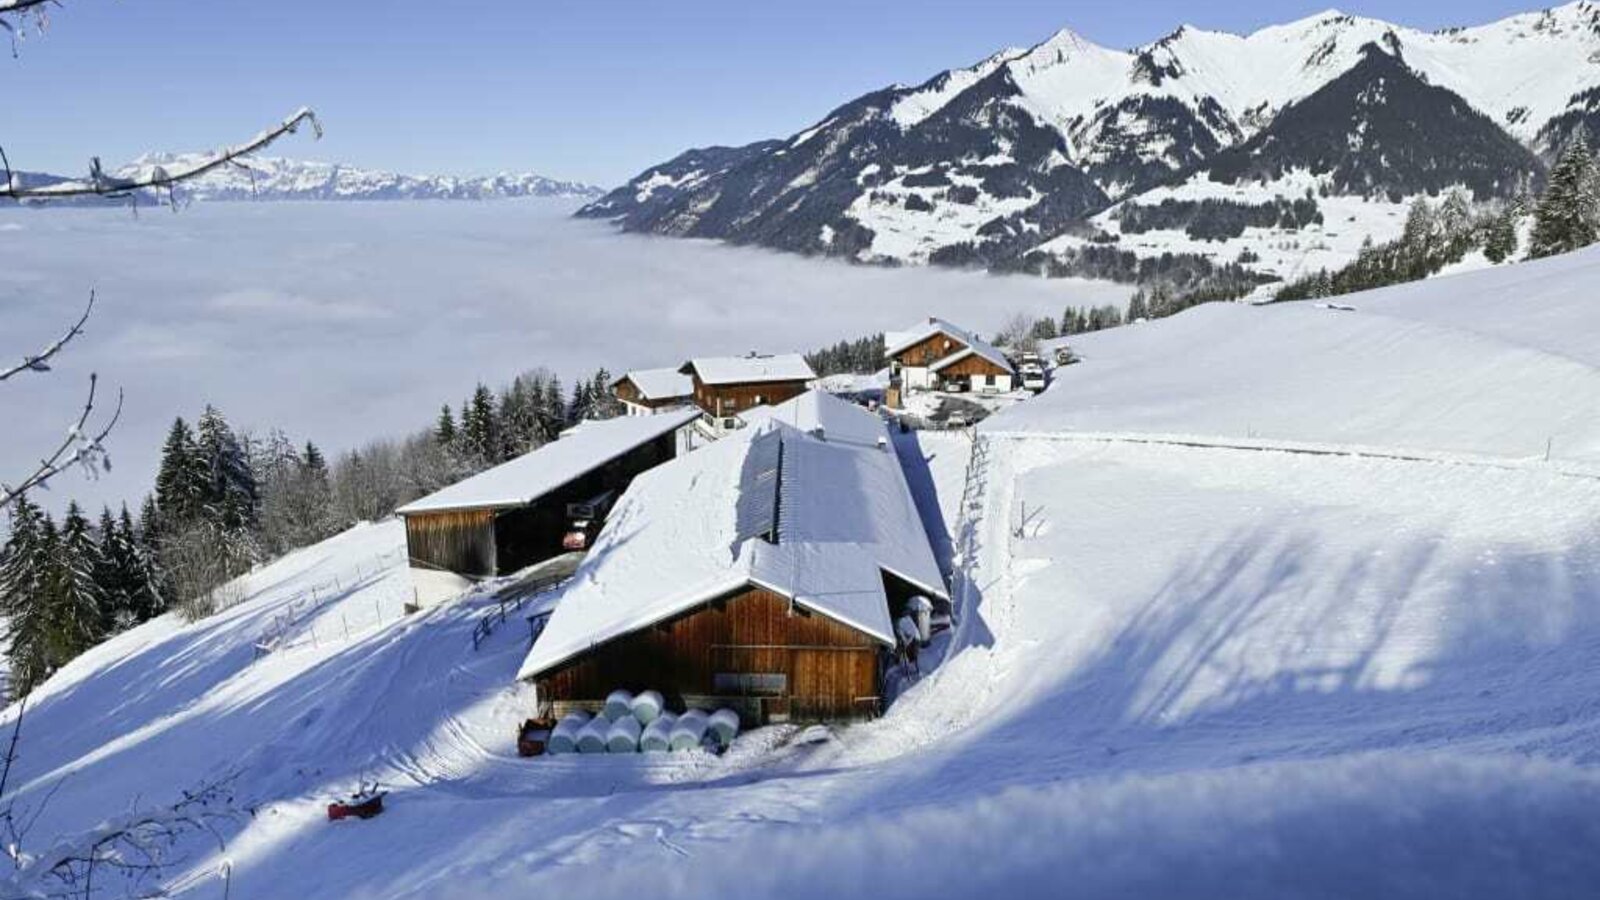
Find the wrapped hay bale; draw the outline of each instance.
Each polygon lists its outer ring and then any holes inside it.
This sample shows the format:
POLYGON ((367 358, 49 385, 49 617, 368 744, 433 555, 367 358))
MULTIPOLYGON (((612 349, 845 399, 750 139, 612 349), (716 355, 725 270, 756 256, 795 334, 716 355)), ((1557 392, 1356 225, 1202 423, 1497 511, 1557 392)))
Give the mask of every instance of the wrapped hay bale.
POLYGON ((700 746, 706 733, 709 723, 707 714, 701 710, 692 709, 679 716, 670 733, 669 742, 670 750, 676 752, 694 749, 700 746))
POLYGON ((579 732, 590 722, 590 715, 582 711, 574 711, 563 717, 551 733, 547 746, 547 752, 554 754, 576 752, 579 732))
POLYGON ((737 712, 728 708, 720 708, 708 718, 708 730, 722 746, 728 746, 740 730, 740 718, 737 712))
POLYGON ((603 717, 612 722, 632 714, 633 695, 628 690, 619 689, 611 692, 606 698, 603 709, 603 717))
POLYGON ((596 716, 578 731, 577 749, 581 753, 602 753, 606 751, 609 734, 610 722, 603 716, 596 716))
POLYGON ((638 721, 631 716, 625 716, 613 722, 608 730, 607 743, 607 751, 611 753, 634 753, 638 751, 642 727, 638 721))
POLYGON ((678 717, 669 712, 664 712, 644 728, 640 741, 640 749, 644 752, 665 752, 671 749, 670 743, 671 733, 677 721, 678 717))
POLYGON ((664 698, 660 692, 653 690, 646 690, 632 698, 631 709, 632 715, 643 725, 648 725, 660 716, 664 707, 664 698))

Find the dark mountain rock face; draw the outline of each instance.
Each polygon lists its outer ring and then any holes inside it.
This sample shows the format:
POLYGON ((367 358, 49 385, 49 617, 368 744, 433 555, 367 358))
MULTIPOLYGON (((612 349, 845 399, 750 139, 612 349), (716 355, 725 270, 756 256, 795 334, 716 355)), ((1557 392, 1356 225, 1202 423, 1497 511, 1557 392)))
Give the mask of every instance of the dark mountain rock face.
POLYGON ((1216 182, 1273 181, 1298 168, 1326 178, 1335 193, 1396 200, 1419 193, 1435 194, 1460 184, 1480 199, 1507 197, 1536 182, 1543 168, 1533 153, 1454 93, 1426 83, 1401 60, 1375 45, 1366 45, 1362 61, 1312 95, 1280 112, 1266 129, 1239 146, 1222 152, 1204 166, 1216 182))
POLYGON ((1539 75, 1574 88, 1564 108, 1548 88, 1532 99, 1508 103, 1485 68, 1462 74, 1485 46, 1520 53, 1531 65, 1550 53, 1600 60, 1600 11, 1581 4, 1481 27, 1426 33, 1352 16, 1325 14, 1244 37, 1181 28, 1145 48, 1126 53, 1102 48, 1066 31, 1027 51, 1010 51, 916 85, 883 89, 849 102, 789 139, 690 151, 647 171, 577 213, 614 221, 624 230, 702 237, 874 263, 925 263, 1117 277, 1147 277, 1151 266, 1203 283, 1208 266, 1244 283, 1258 274, 1239 269, 1254 257, 1247 232, 1269 232, 1293 247, 1300 233, 1381 229, 1396 216, 1385 212, 1326 223, 1319 204, 1334 196, 1387 205, 1461 188, 1484 203, 1540 187, 1547 159, 1579 129, 1600 129, 1600 76, 1583 63, 1539 75))

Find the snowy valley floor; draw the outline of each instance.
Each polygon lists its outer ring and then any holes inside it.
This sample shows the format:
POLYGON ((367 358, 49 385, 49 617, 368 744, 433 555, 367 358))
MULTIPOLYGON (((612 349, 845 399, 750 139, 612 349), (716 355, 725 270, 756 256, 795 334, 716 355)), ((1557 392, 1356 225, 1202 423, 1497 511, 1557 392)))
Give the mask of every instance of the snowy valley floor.
POLYGON ((1204 309, 1085 341, 1084 358, 1045 395, 994 418, 975 445, 966 434, 922 434, 900 448, 929 524, 946 538, 960 569, 961 618, 946 660, 875 722, 841 730, 833 742, 801 745, 790 728, 751 732, 726 757, 517 759, 511 732, 532 701, 512 680, 527 639, 514 618, 476 652, 469 636, 487 601, 479 597, 404 618, 403 532, 395 522, 364 526, 250 575, 237 607, 189 627, 164 618, 119 637, 72 664, 36 694, 26 720, 19 796, 36 804, 54 789, 37 831, 76 835, 133 801, 161 802, 204 779, 237 772, 242 813, 222 853, 197 842, 167 885, 178 897, 223 897, 226 859, 234 897, 466 897, 571 892, 590 897, 1020 896, 1281 897, 1594 896, 1600 873, 1600 533, 1598 359, 1572 335, 1600 333, 1600 313, 1575 299, 1600 269, 1600 256, 1582 254, 1513 274, 1555 280, 1561 291, 1520 293, 1530 312, 1509 325, 1458 316, 1480 304, 1471 289, 1512 270, 1440 280, 1457 304, 1382 291, 1345 316, 1309 307, 1204 309), (1262 437, 1329 452, 1354 444, 1420 459, 1148 443, 1151 433, 1241 441, 1246 415, 1262 437), (366 778, 391 786, 390 811, 369 822, 326 823, 322 804, 366 778), (290 647, 255 660, 252 646, 294 599, 322 605, 283 633, 290 647), (1546 433, 1565 451, 1548 465, 1538 456, 1546 433), (1182 347, 1188 369, 1168 367, 1182 347))

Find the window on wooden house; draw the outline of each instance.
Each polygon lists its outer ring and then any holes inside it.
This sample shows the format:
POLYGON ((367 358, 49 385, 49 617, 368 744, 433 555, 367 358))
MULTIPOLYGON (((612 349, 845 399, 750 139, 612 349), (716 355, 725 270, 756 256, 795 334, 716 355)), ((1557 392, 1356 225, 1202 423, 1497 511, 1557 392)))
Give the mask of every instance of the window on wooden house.
POLYGON ((713 693, 720 695, 741 696, 781 696, 787 693, 787 675, 783 673, 713 673, 713 693))

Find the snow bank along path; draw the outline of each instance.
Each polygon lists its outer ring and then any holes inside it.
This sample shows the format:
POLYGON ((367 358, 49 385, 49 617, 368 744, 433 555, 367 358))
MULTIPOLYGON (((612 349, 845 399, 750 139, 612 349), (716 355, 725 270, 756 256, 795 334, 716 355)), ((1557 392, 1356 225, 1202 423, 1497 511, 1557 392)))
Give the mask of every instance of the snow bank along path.
POLYGON ((922 513, 961 558, 962 616, 947 662, 908 690, 882 720, 809 744, 778 728, 744 734, 728 756, 516 759, 512 730, 532 701, 513 675, 526 647, 518 628, 501 628, 475 653, 469 639, 485 595, 402 618, 403 562, 373 567, 404 542, 396 523, 363 526, 251 574, 236 607, 192 626, 165 617, 111 640, 56 675, 31 703, 17 777, 19 799, 32 805, 55 789, 37 833, 80 833, 139 798, 158 803, 205 778, 232 771, 254 816, 240 816, 225 855, 199 845, 168 885, 181 897, 221 897, 218 864, 232 861, 236 897, 476 897, 580 882, 593 897, 634 895, 643 883, 665 896, 940 895, 998 889, 1022 896, 1072 884, 1085 895, 1282 897, 1309 883, 1389 896, 1564 896, 1600 884, 1596 808, 1600 752, 1600 483, 1529 462, 1528 434, 1556 433, 1564 463, 1592 464, 1596 425, 1568 408, 1592 399, 1593 350, 1571 335, 1600 333, 1579 288, 1595 273, 1592 253, 1530 267, 1434 281, 1431 292, 1365 294, 1353 314, 1303 307, 1208 309, 1084 339, 1085 359, 1044 395, 994 419, 1004 432, 1174 434, 1237 441, 1246 408, 1262 440, 1523 460, 1495 467, 1141 443, 921 434, 899 445, 922 513), (294 597, 334 578, 342 587, 317 615, 316 639, 255 660, 252 643, 294 597), (392 787, 390 810, 372 822, 326 824, 321 804, 364 777, 392 787))

